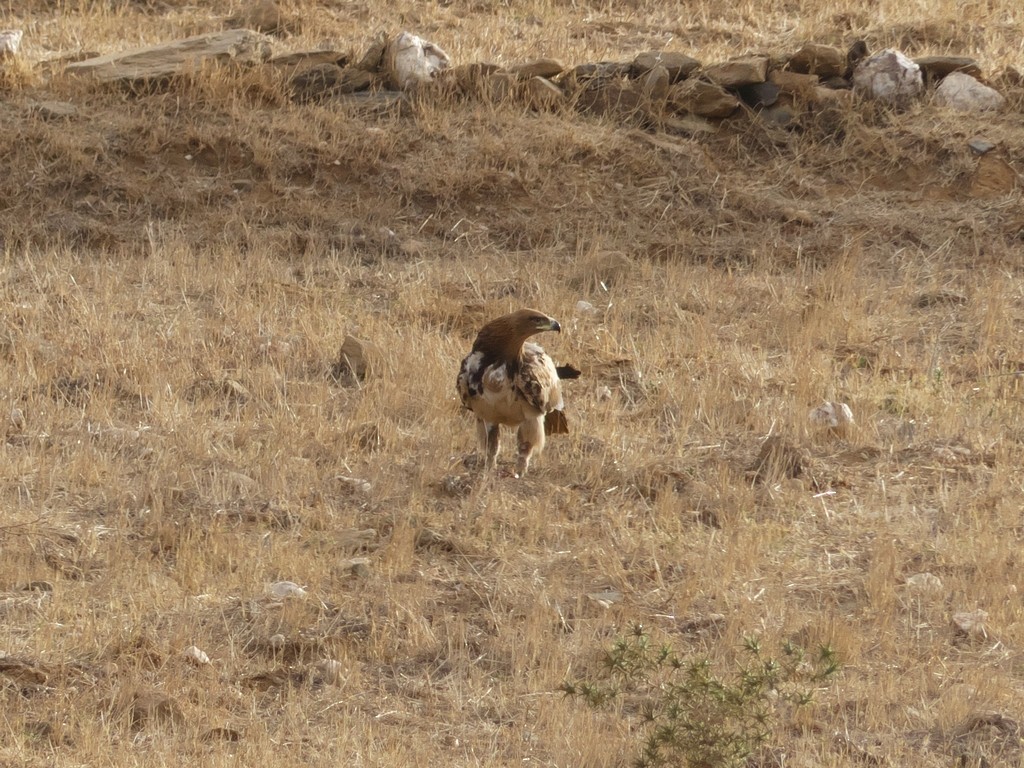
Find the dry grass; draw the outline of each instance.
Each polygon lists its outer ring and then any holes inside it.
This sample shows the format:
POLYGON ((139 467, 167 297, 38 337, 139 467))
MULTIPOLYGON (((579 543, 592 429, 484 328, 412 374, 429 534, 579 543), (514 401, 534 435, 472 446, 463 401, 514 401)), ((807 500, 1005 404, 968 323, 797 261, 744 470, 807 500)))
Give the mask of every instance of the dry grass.
MULTIPOLYGON (((211 72, 168 92, 130 95, 57 78, 48 84, 27 68, 8 81, 0 127, 3 258, 0 484, 0 765, 236 764, 239 759, 270 765, 615 765, 631 757, 633 722, 615 712, 592 713, 560 697, 559 683, 592 670, 598 652, 632 621, 643 621, 687 651, 730 659, 744 633, 836 646, 845 671, 804 716, 784 720, 775 759, 789 765, 848 765, 864 759, 908 766, 1020 762, 1020 740, 970 717, 994 711, 1018 720, 1024 704, 1020 562, 1024 439, 1019 378, 1023 313, 1021 190, 989 196, 965 140, 979 133, 999 142, 998 157, 1020 170, 1022 94, 998 117, 963 117, 923 107, 898 116, 859 109, 816 118, 789 134, 740 119, 701 141, 661 136, 573 115, 529 114, 510 106, 423 101, 405 115, 287 104, 273 76, 211 72), (567 388, 574 434, 553 441, 525 482, 467 472, 475 432, 453 394, 456 367, 482 320, 526 304, 558 317, 566 333, 541 340, 560 361, 576 363, 586 374, 567 388), (765 436, 780 435, 804 455, 801 476, 756 478, 751 469, 765 436), (826 399, 850 402, 859 426, 846 441, 809 430, 806 411, 826 399), (348 332, 375 344, 375 365, 364 380, 332 377, 332 365, 348 332), (67 123, 42 121, 32 103, 53 96, 75 101, 81 112, 67 123), (957 634, 951 616, 980 607, 989 613, 984 637, 957 634), (305 586, 308 597, 275 601, 266 588, 283 579, 305 586), (194 643, 213 663, 195 668, 182 655, 194 643), (608 607, 588 595, 611 591, 623 596, 608 607)), ((629 56, 651 47, 681 48, 707 61, 742 51, 788 52, 806 39, 977 55, 987 72, 1021 65, 1018 3, 882 3, 870 13, 820 3, 668 5, 460 2, 426 8, 422 3, 284 4, 300 28, 282 47, 303 48, 330 37, 358 51, 381 29, 422 31, 463 62, 555 55, 571 63, 629 56)), ((237 7, 215 3, 210 17, 176 1, 158 4, 20 4, 3 23, 25 27, 28 56, 110 49, 212 29, 237 7)))

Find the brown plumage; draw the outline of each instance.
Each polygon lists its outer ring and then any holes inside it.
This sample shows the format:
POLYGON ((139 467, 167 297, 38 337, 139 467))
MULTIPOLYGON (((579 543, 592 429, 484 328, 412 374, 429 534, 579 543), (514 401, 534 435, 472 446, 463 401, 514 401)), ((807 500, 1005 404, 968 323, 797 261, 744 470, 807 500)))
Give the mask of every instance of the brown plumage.
POLYGON ((534 334, 551 330, 560 332, 561 328, 556 320, 536 310, 522 309, 492 320, 480 330, 470 353, 462 362, 456 384, 463 404, 476 415, 478 435, 486 466, 493 467, 498 452, 500 425, 517 427, 518 450, 516 476, 526 475, 531 457, 543 449, 546 434, 568 433, 568 426, 564 415, 560 379, 577 378, 580 372, 570 366, 557 367, 540 346, 527 340, 534 334))

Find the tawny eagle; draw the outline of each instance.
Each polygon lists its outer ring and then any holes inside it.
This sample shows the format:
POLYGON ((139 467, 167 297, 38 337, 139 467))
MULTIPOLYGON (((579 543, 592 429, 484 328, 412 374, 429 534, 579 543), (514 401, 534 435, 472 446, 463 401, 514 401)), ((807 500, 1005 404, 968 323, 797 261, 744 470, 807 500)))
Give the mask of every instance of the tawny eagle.
POLYGON ((462 362, 457 379, 457 388, 463 404, 477 417, 477 432, 486 467, 493 467, 498 453, 500 424, 517 428, 518 453, 515 473, 518 478, 526 474, 531 458, 543 449, 546 434, 569 433, 559 379, 576 379, 581 373, 571 366, 557 366, 538 344, 527 341, 532 335, 546 331, 562 332, 559 322, 534 309, 522 309, 489 321, 479 332, 470 353, 462 362))

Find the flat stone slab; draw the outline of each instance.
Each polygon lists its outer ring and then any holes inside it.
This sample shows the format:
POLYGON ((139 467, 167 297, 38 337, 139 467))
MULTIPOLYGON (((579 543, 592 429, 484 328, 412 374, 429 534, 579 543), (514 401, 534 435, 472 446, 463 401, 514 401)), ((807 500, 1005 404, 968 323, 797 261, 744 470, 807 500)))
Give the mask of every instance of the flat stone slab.
POLYGON ((255 64, 264 62, 271 56, 270 38, 251 30, 237 29, 186 38, 167 43, 104 55, 68 65, 65 72, 91 76, 104 81, 134 81, 166 78, 196 70, 209 61, 255 64))

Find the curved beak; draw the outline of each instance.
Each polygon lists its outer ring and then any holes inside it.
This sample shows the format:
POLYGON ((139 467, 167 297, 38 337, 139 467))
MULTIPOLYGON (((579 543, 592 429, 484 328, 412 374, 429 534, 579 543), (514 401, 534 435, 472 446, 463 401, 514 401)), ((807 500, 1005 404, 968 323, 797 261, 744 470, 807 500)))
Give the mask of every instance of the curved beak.
POLYGON ((550 330, 561 333, 561 327, 557 320, 552 319, 551 322, 550 330))

